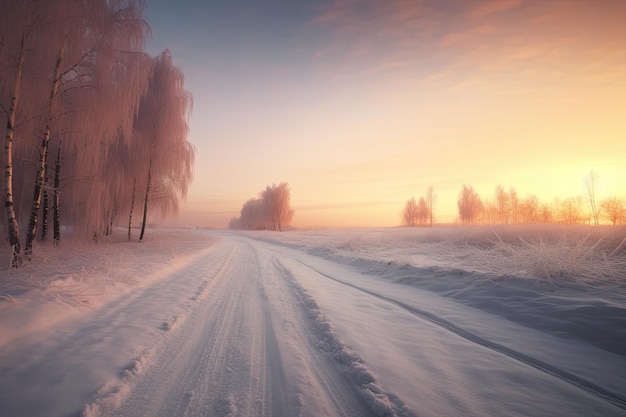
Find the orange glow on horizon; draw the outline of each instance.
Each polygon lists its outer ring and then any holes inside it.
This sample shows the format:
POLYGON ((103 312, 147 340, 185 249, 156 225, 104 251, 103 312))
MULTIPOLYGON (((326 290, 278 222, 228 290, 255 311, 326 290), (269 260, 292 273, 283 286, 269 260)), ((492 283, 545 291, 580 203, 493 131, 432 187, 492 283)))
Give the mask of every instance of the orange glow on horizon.
MULTIPOLYGON (((189 70, 195 101, 190 138, 198 145, 196 179, 177 222, 225 227, 245 202, 268 184, 286 182, 292 187, 293 226, 348 227, 399 226, 400 214, 408 198, 421 196, 430 185, 438 196, 434 214, 438 222, 454 222, 457 216, 456 198, 463 184, 472 185, 484 201, 493 199, 494 186, 515 187, 521 199, 535 194, 543 204, 586 194, 583 179, 592 170, 598 174, 597 199, 626 196, 626 24, 626 1, 606 0, 600 8, 592 2, 530 2, 503 0, 443 3, 436 8, 395 0, 367 3, 370 7, 360 7, 354 0, 348 0, 305 11, 306 23, 298 27, 293 43, 280 45, 289 53, 267 57, 252 55, 233 58, 233 66, 218 72, 211 60, 189 70)), ((264 35, 260 31, 245 41, 249 42, 264 35)), ((221 52, 228 58, 232 45, 221 52)))

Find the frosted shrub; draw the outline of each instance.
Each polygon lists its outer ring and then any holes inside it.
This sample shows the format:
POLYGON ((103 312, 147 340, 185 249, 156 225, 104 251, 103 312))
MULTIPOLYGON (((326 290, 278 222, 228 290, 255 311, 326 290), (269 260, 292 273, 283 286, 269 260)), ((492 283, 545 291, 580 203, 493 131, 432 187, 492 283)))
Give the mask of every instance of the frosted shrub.
POLYGON ((555 283, 573 282, 594 287, 618 286, 626 284, 626 256, 624 256, 625 240, 613 247, 602 238, 593 238, 589 235, 581 237, 572 237, 562 236, 556 240, 542 237, 536 237, 531 239, 518 236, 517 240, 503 239, 496 235, 496 239, 488 239, 450 240, 445 243, 420 245, 420 249, 433 258, 450 266, 471 270, 492 275, 509 275, 526 278, 547 279, 555 283))
POLYGON ((603 288, 626 285, 626 240, 619 229, 597 227, 537 226, 470 227, 454 227, 379 229, 295 232, 278 236, 266 235, 267 239, 332 254, 337 257, 427 268, 435 267, 460 269, 495 276, 514 276, 524 278, 548 280, 557 284, 572 282, 596 288, 603 288))
POLYGON ((529 277, 542 278, 557 280, 562 279, 571 280, 593 286, 600 284, 613 284, 620 285, 624 284, 626 268, 626 259, 618 254, 625 241, 612 251, 607 253, 601 246, 602 241, 591 242, 588 236, 576 241, 569 241, 565 238, 561 238, 557 243, 548 243, 541 238, 530 242, 520 238, 521 245, 515 247, 498 240, 495 250, 502 253, 501 261, 515 272, 519 272, 529 277))
POLYGON ((337 248, 343 250, 351 252, 358 253, 366 247, 366 243, 361 236, 353 236, 338 244, 337 248))

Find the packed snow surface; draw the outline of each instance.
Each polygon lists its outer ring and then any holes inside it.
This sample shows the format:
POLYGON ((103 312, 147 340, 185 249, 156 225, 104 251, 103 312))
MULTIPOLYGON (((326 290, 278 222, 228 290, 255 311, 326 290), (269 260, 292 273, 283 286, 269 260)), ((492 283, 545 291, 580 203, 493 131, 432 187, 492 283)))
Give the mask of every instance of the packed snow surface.
POLYGON ((21 269, 0 271, 0 416, 506 416, 626 416, 626 266, 622 229, 554 229, 543 231, 510 228, 499 230, 442 228, 437 230, 396 229, 297 231, 281 233, 183 230, 154 230, 143 243, 116 241, 94 244, 38 245, 33 263, 21 269))

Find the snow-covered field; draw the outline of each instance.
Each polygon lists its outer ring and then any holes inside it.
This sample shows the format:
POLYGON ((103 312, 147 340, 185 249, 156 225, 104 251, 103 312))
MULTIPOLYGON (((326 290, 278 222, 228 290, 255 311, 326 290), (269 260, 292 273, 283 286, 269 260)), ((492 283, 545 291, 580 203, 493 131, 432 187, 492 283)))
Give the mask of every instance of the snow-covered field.
MULTIPOLYGON (((540 416, 626 416, 626 253, 624 228, 547 228, 459 229, 455 228, 300 231, 282 233, 178 230, 153 230, 143 243, 116 241, 94 244, 36 247, 34 263, 22 269, 0 271, 0 416, 540 416)), ((8 265, 8 255, 0 250, 0 261, 8 265)))

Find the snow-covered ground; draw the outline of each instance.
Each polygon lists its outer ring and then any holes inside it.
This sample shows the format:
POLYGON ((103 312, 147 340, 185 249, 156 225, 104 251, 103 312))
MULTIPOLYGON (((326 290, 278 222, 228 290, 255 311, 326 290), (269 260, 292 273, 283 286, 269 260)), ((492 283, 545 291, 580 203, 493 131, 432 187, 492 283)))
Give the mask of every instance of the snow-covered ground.
POLYGON ((146 241, 37 247, 34 263, 19 270, 0 271, 0 416, 542 416, 626 416, 626 254, 622 242, 625 229, 475 229, 437 228, 307 231, 281 233, 174 230, 151 230, 146 241))

